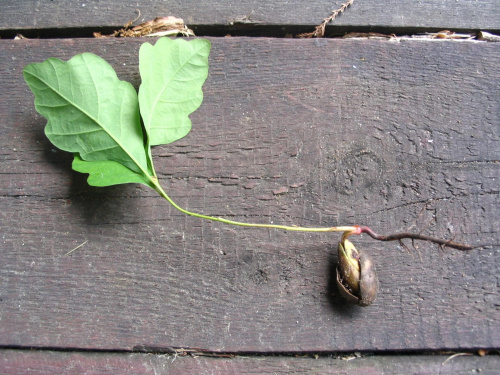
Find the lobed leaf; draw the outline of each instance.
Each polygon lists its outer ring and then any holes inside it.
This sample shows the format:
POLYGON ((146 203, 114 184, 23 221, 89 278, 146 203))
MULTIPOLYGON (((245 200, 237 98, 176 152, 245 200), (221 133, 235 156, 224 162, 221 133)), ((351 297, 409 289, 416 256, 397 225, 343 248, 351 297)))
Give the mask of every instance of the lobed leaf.
POLYGON ((191 120, 187 117, 201 105, 203 98, 202 86, 208 75, 208 60, 211 44, 208 40, 200 39, 189 41, 178 39, 161 38, 153 45, 145 43, 141 46, 139 56, 139 67, 142 80, 139 91, 140 110, 150 146, 170 143, 185 136, 191 130, 191 120))
POLYGON ((34 63, 26 66, 23 72, 25 80, 35 95, 35 106, 38 112, 48 120, 44 133, 54 145, 63 150, 75 153, 80 157, 74 161, 75 170, 91 173, 88 183, 94 182, 101 186, 111 185, 116 183, 137 182, 148 183, 148 176, 154 175, 148 163, 148 154, 145 149, 136 91, 130 83, 119 80, 113 68, 103 59, 90 53, 84 53, 73 57, 67 63, 52 57, 41 63, 34 63))

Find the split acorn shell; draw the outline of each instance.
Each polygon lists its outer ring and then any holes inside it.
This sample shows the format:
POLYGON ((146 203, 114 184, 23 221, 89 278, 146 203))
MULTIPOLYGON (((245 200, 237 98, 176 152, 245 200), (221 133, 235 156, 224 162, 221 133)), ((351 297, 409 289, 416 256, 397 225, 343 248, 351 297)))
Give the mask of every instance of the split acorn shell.
POLYGON ((347 240, 344 235, 338 246, 338 251, 339 263, 337 269, 336 281, 338 289, 343 298, 347 300, 348 302, 362 306, 369 306, 374 302, 377 296, 379 282, 377 277, 372 259, 366 252, 359 250, 348 240, 347 240))

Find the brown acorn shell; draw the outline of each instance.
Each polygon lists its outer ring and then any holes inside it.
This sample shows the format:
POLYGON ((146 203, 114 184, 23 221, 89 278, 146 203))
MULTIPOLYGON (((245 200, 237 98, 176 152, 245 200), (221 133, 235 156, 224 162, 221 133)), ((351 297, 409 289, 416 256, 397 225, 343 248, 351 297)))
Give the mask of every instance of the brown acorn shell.
POLYGON ((360 259, 361 276, 360 279, 360 298, 358 302, 359 306, 369 306, 376 300, 379 286, 378 278, 376 274, 374 265, 372 260, 370 256, 365 252, 359 253, 360 259))
POLYGON ((341 277, 343 284, 346 288, 348 290, 355 295, 359 295, 360 281, 360 272, 359 255, 357 250, 351 242, 347 240, 339 242, 338 253, 339 261, 337 270, 341 277))
POLYGON ((337 267, 336 277, 336 281, 339 292, 343 298, 347 300, 350 303, 357 304, 364 307, 371 305, 376 300, 379 284, 374 265, 370 256, 365 252, 358 250, 360 269, 359 292, 355 294, 348 289, 344 284, 339 267, 337 267))
POLYGON ((350 292, 346 287, 341 279, 340 272, 339 268, 337 268, 336 277, 336 281, 337 287, 341 296, 350 303, 354 304, 358 304, 359 300, 359 298, 350 292))

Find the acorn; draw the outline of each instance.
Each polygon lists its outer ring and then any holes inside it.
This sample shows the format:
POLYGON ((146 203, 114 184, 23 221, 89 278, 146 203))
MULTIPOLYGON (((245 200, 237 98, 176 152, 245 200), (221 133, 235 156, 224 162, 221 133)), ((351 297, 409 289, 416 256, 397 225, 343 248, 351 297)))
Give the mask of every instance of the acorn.
POLYGON ((373 262, 371 258, 367 253, 357 249, 347 238, 348 233, 345 233, 338 245, 338 251, 339 263, 337 269, 336 283, 340 293, 348 302, 362 306, 369 306, 375 301, 378 290, 378 280, 373 262))

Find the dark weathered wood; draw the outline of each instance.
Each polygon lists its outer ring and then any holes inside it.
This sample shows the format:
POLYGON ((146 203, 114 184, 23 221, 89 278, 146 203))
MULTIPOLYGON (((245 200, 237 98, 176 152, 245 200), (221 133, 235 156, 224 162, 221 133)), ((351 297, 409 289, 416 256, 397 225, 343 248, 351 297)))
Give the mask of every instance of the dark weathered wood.
MULTIPOLYGON (((78 2, 63 0, 44 1, 36 0, 25 0, 21 1, 2 1, 0 16, 0 30, 57 29, 81 27, 96 28, 111 26, 116 27, 136 18, 136 8, 142 12, 138 23, 160 16, 172 15, 183 18, 188 25, 201 32, 206 31, 202 26, 226 26, 250 15, 250 22, 239 24, 229 30, 236 31, 241 30, 252 32, 252 21, 257 27, 268 26, 284 26, 283 34, 295 31, 297 26, 313 26, 319 24, 334 9, 339 7, 342 1, 333 2, 329 0, 303 1, 292 2, 281 0, 270 1, 264 0, 256 0, 241 2, 230 2, 223 0, 168 2, 144 2, 116 0, 110 1, 87 0, 78 2)), ((500 8, 497 0, 427 0, 421 1, 403 0, 372 0, 370 1, 356 1, 344 15, 336 19, 332 26, 332 30, 338 27, 361 30, 358 28, 437 29, 445 29, 500 30, 500 8)))
POLYGON ((0 207, 2 242, 0 256, 0 346, 160 350, 183 347, 218 351, 285 352, 420 349, 500 348, 499 274, 499 242, 500 112, 499 108, 500 44, 460 42, 232 39, 214 40, 203 106, 192 115, 193 132, 177 143, 154 149, 155 164, 164 187, 180 205, 194 211, 251 221, 318 226, 365 224, 382 233, 411 229, 475 244, 492 243, 495 247, 468 252, 441 251, 435 246, 419 243, 411 254, 396 243, 378 243, 365 238, 355 240, 358 245, 370 251, 378 267, 381 289, 378 301, 367 309, 345 306, 335 290, 333 280, 337 235, 297 234, 278 231, 236 228, 183 216, 145 187, 131 185, 97 189, 86 186, 84 176, 70 171, 70 155, 53 149, 43 135, 45 120, 35 113, 33 98, 20 73, 25 64, 54 56, 66 59, 79 52, 90 51, 105 57, 117 70, 120 77, 138 85, 138 49, 143 40, 40 40, 0 41, 1 79, 5 95, 0 103, 1 154, 0 207), (70 257, 64 254, 83 243, 70 257))
POLYGON ((14 374, 48 374, 52 375, 93 373, 98 374, 200 374, 269 374, 273 375, 284 374, 320 374, 339 375, 349 373, 373 375, 378 374, 462 374, 475 373, 491 375, 499 373, 500 357, 493 355, 481 357, 469 354, 452 357, 452 352, 448 355, 435 355, 413 356, 409 355, 393 356, 381 356, 361 355, 361 353, 341 355, 334 357, 320 357, 316 359, 309 357, 251 357, 217 358, 165 355, 110 353, 71 353, 44 351, 26 351, 0 350, 0 372, 5 375, 14 374))

